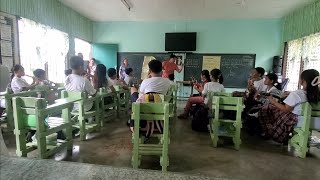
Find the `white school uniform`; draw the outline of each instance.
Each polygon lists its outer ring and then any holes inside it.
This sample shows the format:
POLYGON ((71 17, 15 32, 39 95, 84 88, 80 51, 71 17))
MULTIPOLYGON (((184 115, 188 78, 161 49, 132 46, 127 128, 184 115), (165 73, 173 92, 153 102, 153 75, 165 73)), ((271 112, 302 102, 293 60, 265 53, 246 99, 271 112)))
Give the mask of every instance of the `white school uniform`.
MULTIPOLYGON (((71 74, 66 78, 65 83, 65 87, 66 91, 77 92, 86 92, 90 95, 93 95, 97 92, 91 84, 90 81, 82 76, 80 76, 75 74, 71 74)), ((87 111, 88 111, 92 108, 93 104, 93 102, 89 102, 91 103, 86 103, 84 106, 84 110, 87 111)), ((79 110, 79 108, 78 104, 75 104, 73 110, 79 110)))
POLYGON ((146 79, 141 83, 139 91, 140 93, 145 94, 151 92, 162 94, 166 94, 170 87, 170 80, 166 78, 158 77, 152 77, 147 79, 146 79))
POLYGON ((258 92, 265 92, 267 88, 267 87, 264 83, 264 79, 260 79, 262 80, 255 81, 254 80, 253 85, 258 92))
MULTIPOLYGON (((206 95, 210 92, 224 92, 225 90, 223 85, 217 82, 209 82, 205 84, 204 87, 203 92, 202 90, 202 95, 206 95)), ((208 97, 205 97, 204 102, 206 104, 208 104, 208 97)))
POLYGON ((306 91, 300 89, 295 91, 294 91, 290 93, 288 97, 283 102, 289 106, 294 108, 292 112, 293 113, 299 116, 303 115, 302 114, 302 103, 307 102, 307 100, 306 91))
POLYGON ((16 76, 12 79, 11 84, 11 88, 14 93, 17 93, 22 91, 23 89, 24 88, 30 86, 25 79, 24 79, 20 77, 16 77, 16 76))

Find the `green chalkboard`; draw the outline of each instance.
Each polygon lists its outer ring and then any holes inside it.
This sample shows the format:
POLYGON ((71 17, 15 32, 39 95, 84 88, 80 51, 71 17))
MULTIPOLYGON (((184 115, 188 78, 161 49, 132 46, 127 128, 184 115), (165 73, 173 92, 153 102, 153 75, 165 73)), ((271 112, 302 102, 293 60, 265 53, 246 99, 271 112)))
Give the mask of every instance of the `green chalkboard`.
POLYGON ((127 57, 130 67, 133 68, 134 73, 135 77, 136 77, 139 79, 141 78, 141 74, 144 58, 144 56, 152 56, 156 58, 158 60, 163 61, 169 58, 171 54, 167 53, 142 53, 120 52, 122 53, 118 53, 118 63, 117 61, 118 69, 122 63, 122 60, 127 57))
POLYGON ((224 83, 223 83, 225 87, 234 88, 245 88, 247 85, 247 80, 249 76, 251 69, 255 67, 255 63, 256 55, 254 54, 187 54, 185 61, 184 81, 188 81, 192 77, 194 77, 200 81, 200 74, 202 70, 203 56, 221 56, 220 69, 224 77, 224 83))

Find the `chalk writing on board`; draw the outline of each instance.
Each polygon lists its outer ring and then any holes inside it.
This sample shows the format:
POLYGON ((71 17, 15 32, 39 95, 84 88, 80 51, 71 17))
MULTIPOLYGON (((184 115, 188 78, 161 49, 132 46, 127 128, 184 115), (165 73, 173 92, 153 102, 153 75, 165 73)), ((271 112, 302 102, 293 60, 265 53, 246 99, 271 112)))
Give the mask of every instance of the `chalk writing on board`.
POLYGON ((200 67, 200 61, 197 59, 187 59, 186 62, 185 66, 187 67, 191 67, 198 68, 200 67))

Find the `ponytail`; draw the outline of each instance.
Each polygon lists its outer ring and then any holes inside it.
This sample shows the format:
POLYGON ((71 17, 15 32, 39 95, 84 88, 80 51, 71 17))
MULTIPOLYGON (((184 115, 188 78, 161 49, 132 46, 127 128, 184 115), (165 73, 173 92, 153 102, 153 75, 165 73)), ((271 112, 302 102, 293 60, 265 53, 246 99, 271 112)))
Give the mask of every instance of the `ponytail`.
POLYGON ((317 70, 313 69, 309 69, 304 71, 303 71, 300 76, 300 79, 306 81, 307 87, 306 86, 307 98, 309 103, 318 103, 320 100, 320 93, 318 85, 317 84, 319 83, 314 83, 318 78, 319 80, 319 73, 317 70))
POLYGON ((218 69, 213 69, 213 71, 212 69, 210 73, 211 75, 211 76, 221 84, 222 84, 224 79, 223 78, 222 72, 218 69))

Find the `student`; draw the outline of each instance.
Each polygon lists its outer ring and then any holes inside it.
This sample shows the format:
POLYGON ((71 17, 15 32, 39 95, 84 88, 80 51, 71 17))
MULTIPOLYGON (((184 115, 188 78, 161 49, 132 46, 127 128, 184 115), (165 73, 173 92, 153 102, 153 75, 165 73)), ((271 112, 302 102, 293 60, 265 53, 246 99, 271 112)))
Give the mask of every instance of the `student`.
POLYGON ((149 72, 150 78, 143 80, 140 86, 139 91, 140 92, 132 90, 132 99, 134 103, 138 98, 139 94, 141 95, 149 93, 156 93, 165 95, 169 89, 170 87, 170 83, 169 79, 161 77, 162 65, 162 63, 158 60, 151 60, 148 64, 149 68, 149 72))
POLYGON ((88 73, 90 77, 93 77, 95 75, 96 67, 97 66, 96 63, 96 59, 95 58, 91 58, 88 65, 89 72, 88 73))
POLYGON ((300 83, 303 88, 292 92, 289 95, 284 101, 284 104, 280 103, 275 100, 270 95, 268 98, 270 104, 264 107, 260 110, 258 115, 259 121, 262 127, 263 132, 261 135, 264 137, 271 137, 275 142, 286 144, 289 139, 289 134, 292 132, 298 121, 298 117, 302 115, 302 103, 306 102, 313 103, 318 103, 320 100, 319 88, 316 83, 311 83, 319 76, 319 72, 314 69, 310 69, 302 72, 300 76, 300 83))
POLYGON ((133 87, 135 83, 135 81, 133 75, 133 69, 131 68, 127 68, 125 69, 126 77, 125 76, 124 81, 128 87, 133 87))
POLYGON ((175 63, 175 62, 177 58, 176 56, 172 54, 171 56, 170 54, 170 58, 162 63, 162 67, 163 71, 162 77, 167 78, 170 74, 174 74, 174 71, 177 71, 179 74, 182 70, 184 65, 182 63, 182 66, 180 67, 176 64, 175 63))
POLYGON ((263 77, 265 72, 264 68, 260 67, 256 67, 251 71, 250 78, 248 82, 248 87, 249 93, 262 92, 264 92, 266 89, 267 88, 265 84, 264 85, 264 81, 263 77))
MULTIPOLYGON (((66 78, 65 83, 65 87, 66 91, 77 92, 84 92, 84 91, 90 95, 94 96, 96 93, 97 92, 91 84, 89 80, 82 76, 81 76, 83 72, 83 60, 78 56, 72 56, 70 59, 70 66, 72 70, 72 74, 71 74, 66 78)), ((84 106, 85 111, 89 111, 92 108, 93 104, 91 101, 90 103, 86 103, 84 106)), ((74 109, 74 110, 78 110, 79 108, 77 104, 75 104, 74 109)))
POLYGON ((168 77, 170 81, 170 85, 176 85, 175 81, 174 83, 174 78, 175 80, 174 74, 170 74, 168 77))
POLYGON ((178 118, 184 119, 188 118, 189 114, 189 111, 193 104, 203 104, 204 102, 204 97, 201 96, 201 94, 204 88, 204 85, 209 82, 211 82, 211 80, 210 75, 208 70, 203 70, 201 73, 201 83, 196 82, 193 77, 194 84, 193 88, 197 90, 199 93, 200 94, 195 94, 190 97, 189 98, 186 105, 184 109, 184 113, 178 116, 178 118))
POLYGON ((36 77, 39 82, 39 85, 45 85, 49 87, 50 88, 56 89, 55 83, 51 81, 49 81, 46 77, 46 72, 42 69, 37 69, 33 71, 34 77, 36 77))
POLYGON ((108 83, 108 80, 106 76, 107 71, 105 66, 102 64, 98 64, 96 67, 95 75, 93 79, 93 84, 94 88, 98 90, 99 88, 103 88, 103 87, 107 88, 111 90, 111 92, 115 92, 115 90, 113 86, 113 85, 108 83))
MULTIPOLYGON (((148 64, 149 68, 149 72, 150 78, 143 80, 140 87, 139 92, 135 90, 134 91, 135 87, 131 88, 132 90, 132 94, 131 96, 132 102, 144 102, 146 97, 148 97, 152 96, 155 103, 156 99, 158 99, 159 101, 156 102, 162 102, 159 99, 159 94, 161 94, 166 95, 170 87, 170 84, 169 79, 161 77, 162 67, 162 63, 158 60, 151 60, 148 64)), ((152 134, 153 130, 153 128, 147 128, 148 129, 146 134, 148 135, 152 134)), ((134 122, 131 119, 130 124, 130 128, 133 133, 134 122)), ((142 122, 141 125, 141 129, 146 128, 147 125, 147 124, 142 122)), ((160 127, 160 126, 159 122, 155 127, 160 127)), ((161 131, 161 128, 158 128, 159 131, 161 131)))
POLYGON ((31 85, 28 84, 25 79, 22 78, 22 76, 25 76, 24 68, 20 65, 18 65, 18 64, 14 66, 12 71, 13 71, 11 83, 11 88, 14 93, 17 93, 23 91, 27 91, 34 88, 35 86, 39 84, 39 82, 35 77, 31 77, 33 78, 33 81, 31 85))
POLYGON ((108 84, 112 85, 113 87, 118 86, 124 89, 129 90, 128 86, 126 86, 124 81, 122 80, 118 80, 116 74, 117 76, 116 69, 114 68, 109 68, 108 71, 108 84))

